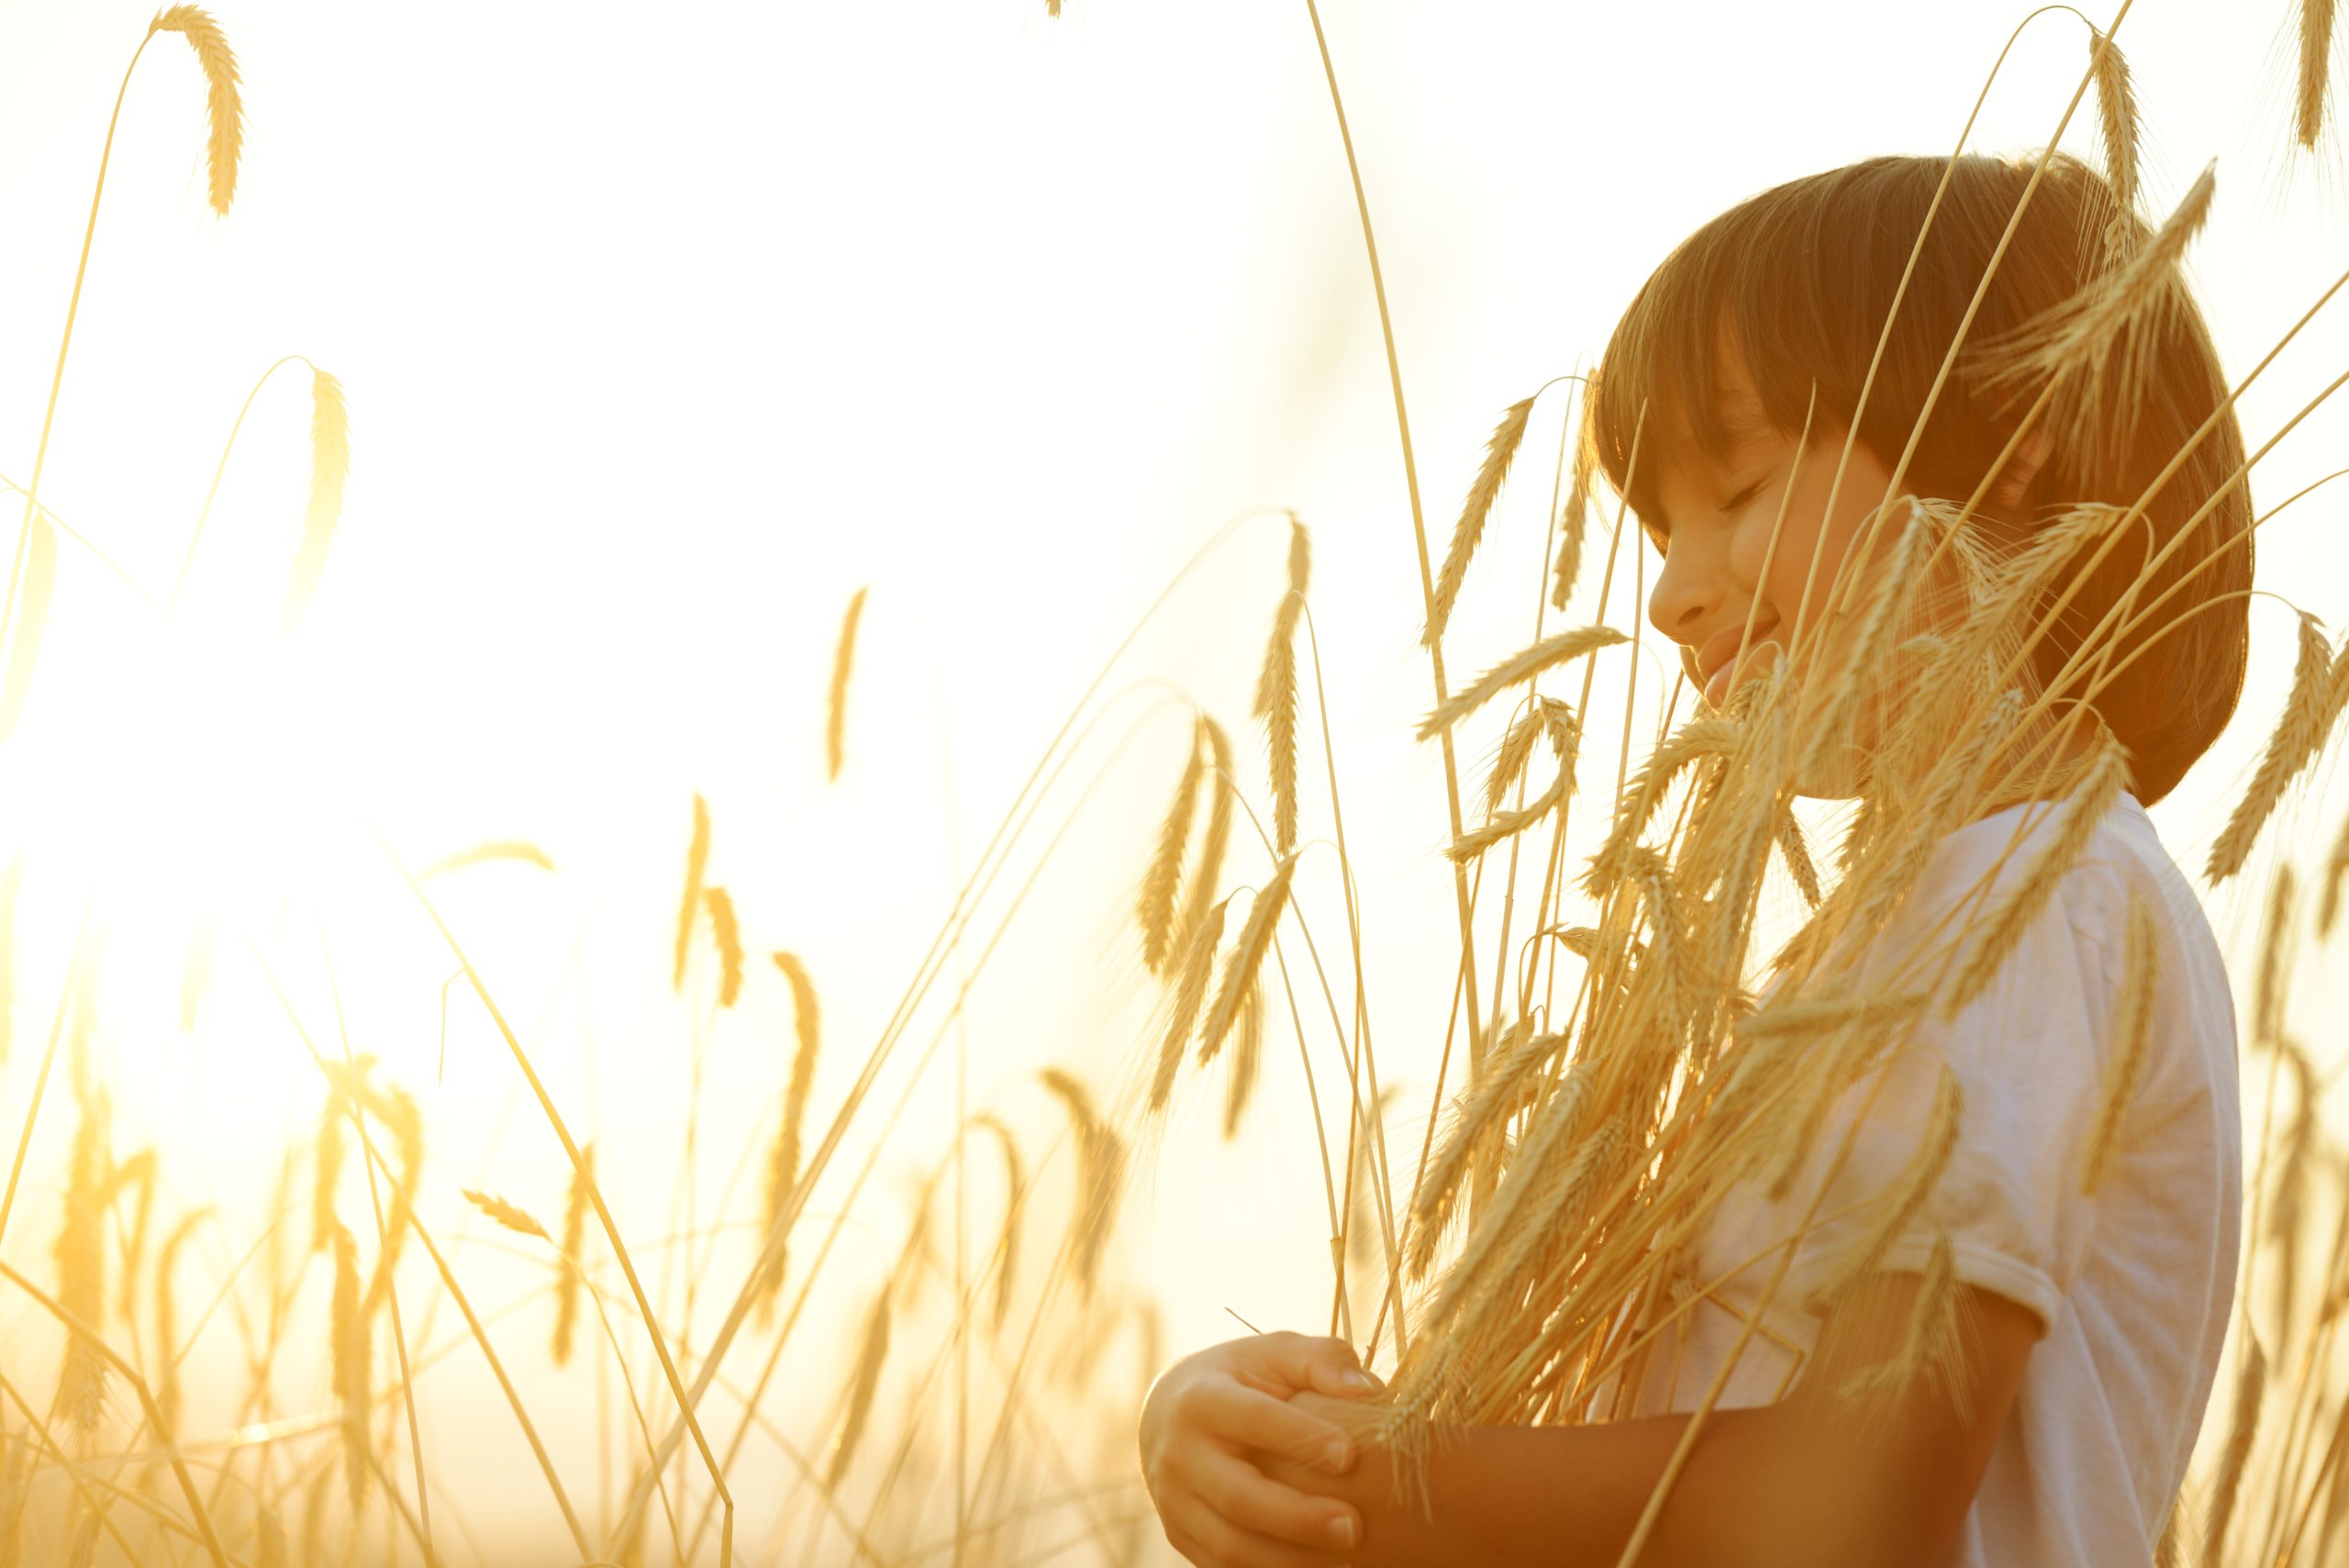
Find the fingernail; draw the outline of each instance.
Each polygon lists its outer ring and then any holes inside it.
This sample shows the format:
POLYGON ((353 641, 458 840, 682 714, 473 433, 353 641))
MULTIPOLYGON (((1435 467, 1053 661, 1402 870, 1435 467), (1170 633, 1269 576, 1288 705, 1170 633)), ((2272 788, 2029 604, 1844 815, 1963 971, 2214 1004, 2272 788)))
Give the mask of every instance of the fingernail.
POLYGON ((1348 1462, 1348 1445, 1343 1439, 1333 1439, 1325 1447, 1324 1463, 1331 1471, 1342 1471, 1348 1462))
POLYGON ((1348 1371, 1342 1374, 1341 1381, 1343 1386, 1357 1391, 1365 1392, 1374 1391, 1377 1385, 1370 1376, 1361 1371, 1348 1371))
POLYGON ((1344 1549, 1353 1547, 1356 1537, 1356 1529, 1353 1519, 1349 1516, 1339 1516, 1330 1521, 1329 1529, 1330 1537, 1338 1547, 1344 1549))

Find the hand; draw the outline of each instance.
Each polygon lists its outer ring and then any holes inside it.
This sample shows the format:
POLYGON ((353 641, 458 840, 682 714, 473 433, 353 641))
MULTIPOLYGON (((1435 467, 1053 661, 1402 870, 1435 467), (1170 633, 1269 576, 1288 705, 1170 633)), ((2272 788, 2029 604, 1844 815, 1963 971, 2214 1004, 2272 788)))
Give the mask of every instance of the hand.
POLYGON ((1335 1476, 1351 1469, 1357 1446, 1343 1426, 1289 1400, 1311 1393, 1358 1399, 1378 1391, 1349 1344, 1337 1339, 1278 1332, 1223 1342, 1177 1362, 1158 1378, 1143 1406, 1138 1435, 1142 1473, 1170 1545, 1198 1568, 1329 1568, 1363 1538, 1360 1511, 1341 1501, 1319 1497, 1269 1479, 1246 1457, 1252 1449, 1277 1454, 1335 1476))

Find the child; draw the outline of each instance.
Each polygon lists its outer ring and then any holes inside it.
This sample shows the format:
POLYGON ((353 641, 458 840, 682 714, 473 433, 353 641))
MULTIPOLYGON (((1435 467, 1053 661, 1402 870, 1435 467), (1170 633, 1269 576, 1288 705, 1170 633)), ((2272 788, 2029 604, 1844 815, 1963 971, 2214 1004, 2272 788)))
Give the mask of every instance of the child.
MULTIPOLYGON (((1154 1386, 1141 1420, 1141 1463, 1170 1543, 1199 1565, 1616 1563, 1715 1374, 1745 1340, 1642 1547, 1642 1563, 1943 1563, 1987 1568, 2151 1562, 2200 1426, 2234 1295, 2242 1174, 2232 1001, 2208 921, 2144 813, 2212 742, 2235 706, 2245 660, 2252 554, 2240 429, 2227 412, 2146 504, 2135 539, 2087 574, 2027 657, 2032 690, 2069 693, 2126 749, 2126 787, 1986 987, 1952 1015, 1930 1014, 1869 1098, 1843 1097, 1783 1202, 1740 1187, 1714 1211, 1692 1259, 1697 1304, 1634 1373, 1601 1383, 1577 1425, 1448 1427, 1430 1465, 1431 1518, 1399 1496, 1364 1440, 1370 1381, 1344 1341, 1281 1333, 1227 1342, 1175 1363, 1154 1386), (1863 1283, 1817 1317, 1799 1305, 1868 1217, 1831 1222, 1900 1178, 1944 1070, 1964 1095, 1961 1129, 1933 1191, 1863 1283), (1904 1342, 1910 1307, 1937 1258, 1958 1282, 1957 1379, 1906 1384, 1889 1433, 1842 1420, 1830 1392, 1904 1342), (2135 943, 2154 949, 2145 1051, 2099 1182, 2077 1175, 2112 1060, 2135 943), (2114 646, 2132 660, 2090 696, 2065 670, 2163 544, 2191 528, 2137 595, 2178 592, 2114 646), (1800 1238, 1753 1333, 1744 1334, 1782 1246, 1823 1185, 1826 1225, 1800 1238), (1830 1179, 1823 1172, 1856 1118, 1850 1153, 1830 1179)), ((1770 189, 1704 225, 1656 270, 1617 327, 1586 400, 1584 439, 1664 557, 1647 611, 1713 707, 1783 656, 1798 684, 1837 649, 1836 592, 1886 557, 1869 529, 2035 161, 1881 157, 1770 189), (1861 394, 1887 317, 1892 328, 1864 403, 1861 394), (1927 239, 1894 310, 1920 229, 1927 239)), ((2060 403, 2019 442, 2020 407, 1959 374, 1940 388, 1898 493, 1964 499, 1987 482, 1974 526, 2019 548, 2050 512, 2090 499, 2132 505, 2218 408, 2226 392, 2206 328, 2183 294, 2150 327, 2128 395, 2060 403)), ((1965 337, 1980 346, 2059 306, 2146 231, 2084 163, 2050 161, 1965 337)), ((1950 912, 2009 890, 2063 822, 2060 809, 2008 795, 1946 835, 1865 955, 1870 965, 1918 951, 1950 912)), ((1851 789, 1872 788, 1865 724, 1851 789)))

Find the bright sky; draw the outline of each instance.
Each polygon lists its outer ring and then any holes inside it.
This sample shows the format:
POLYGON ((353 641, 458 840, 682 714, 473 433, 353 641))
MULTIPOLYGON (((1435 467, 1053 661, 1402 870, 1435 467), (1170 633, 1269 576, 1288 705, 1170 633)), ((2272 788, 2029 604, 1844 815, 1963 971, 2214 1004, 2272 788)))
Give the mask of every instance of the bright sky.
MULTIPOLYGON (((425 1096, 441 1202, 478 1181, 551 1210, 563 1167, 477 1004, 451 1001, 446 1083, 434 1085, 446 953, 339 800, 358 806, 413 866, 484 839, 533 840, 559 873, 492 866, 434 885, 578 1128, 669 1192, 696 1040, 707 1050, 705 1215, 741 1151, 769 1136, 790 1026, 771 966, 718 1023, 666 988, 677 881, 696 790, 716 821, 710 877, 733 888, 751 949, 804 952, 825 996, 829 1115, 1031 764, 1123 632, 1196 550, 1246 514, 1104 686, 1117 696, 989 902, 982 941, 1054 828, 1069 829, 970 1003, 967 1092, 1044 1140, 1057 1123, 1028 1073, 1058 1061, 1112 1088, 1149 1023, 1126 911, 1189 733, 1177 689, 1210 705, 1262 778, 1250 699, 1295 508, 1314 534, 1311 600, 1371 961, 1373 1017, 1414 1151, 1443 1022, 1453 918, 1438 752, 1409 736, 1430 696, 1404 473, 1362 238, 1312 29, 1302 4, 909 0, 884 6, 340 6, 226 0, 216 13, 242 62, 249 139, 233 214, 206 209, 202 77, 178 39, 150 46, 124 104, 41 495, 140 584, 166 594, 239 404, 281 354, 305 353, 346 385, 354 456, 346 508, 307 630, 285 650, 238 627, 270 626, 300 527, 310 401, 297 363, 257 397, 211 513, 175 643, 130 589, 66 539, 40 680, 0 777, 0 816, 34 851, 15 1052, 0 1085, 0 1125, 17 1127, 89 862, 107 859, 126 894, 105 992, 134 1136, 167 1139, 191 1184, 254 1200, 318 1093, 261 978, 224 940, 218 998, 193 1048, 178 1035, 174 899, 224 889, 264 923, 295 872, 327 910, 355 1047, 425 1096), (841 609, 867 584, 842 776, 823 777, 823 703, 841 609)), ((1946 152, 2021 6, 1898 3, 1411 6, 1330 0, 1322 15, 1378 229, 1433 550, 1441 546, 1499 411, 1553 375, 1586 367, 1646 271, 1707 217, 1777 181, 1880 152, 1946 152)), ((2148 206, 2162 213, 2213 156, 2220 196, 2193 264, 2229 372, 2245 372, 2349 261, 2338 139, 2318 161, 2288 148, 2290 6, 2143 0, 2121 28, 2145 119, 2148 206)), ((109 106, 151 8, 117 0, 0 2, 0 475, 28 481, 109 106)), ((1169 1354, 1251 1322, 1318 1329, 1328 1311, 1325 1223, 1295 1045, 1276 1028, 1259 1120, 1234 1150, 1215 1142, 1221 1085, 1195 1084, 1124 1256, 1163 1302, 1169 1354)), ((1480 670, 1531 633, 1559 405, 1548 394, 1453 625, 1453 671, 1480 670)), ((2282 697, 2290 614, 2262 601, 2243 720, 2154 819, 2180 862, 2198 868, 2282 697)), ((2019 152, 2043 144, 2087 63, 2087 28, 2060 11, 2033 22, 1992 92, 1973 147, 2019 152)), ((2338 626, 2349 616, 2339 493, 2324 489, 2261 533, 2261 582, 2338 626)), ((2337 304, 2242 403, 2261 442, 2349 361, 2337 304)), ((2349 415, 2321 408, 2254 475, 2263 506, 2327 473, 2349 415)), ((1344 962, 1335 855, 1317 850, 1299 880, 1324 962, 1344 962)), ((314 952, 254 928, 314 1030, 335 1017, 314 952)), ((2347 800, 2332 780, 2288 822, 2303 865, 2320 861, 2347 800)), ((840 1266, 845 1314, 893 1256, 894 1213, 840 1266)), ((951 1038, 909 1127, 952 1128, 951 1038)), ((2211 899, 2221 936, 2247 952, 2256 893, 2211 899)), ((1308 752, 1305 838, 1331 830, 1318 749, 1308 752)), ((37 1257, 53 1211, 36 1204, 6 1238, 11 1258, 37 1257)), ((36 1141, 35 1170, 60 1167, 65 1116, 36 1141)), ((929 1044, 952 966, 904 1049, 929 1044)), ((2095 157, 2092 106, 2064 142, 2095 157)), ((2295 1005, 2324 1016, 2313 960, 2295 1005)))

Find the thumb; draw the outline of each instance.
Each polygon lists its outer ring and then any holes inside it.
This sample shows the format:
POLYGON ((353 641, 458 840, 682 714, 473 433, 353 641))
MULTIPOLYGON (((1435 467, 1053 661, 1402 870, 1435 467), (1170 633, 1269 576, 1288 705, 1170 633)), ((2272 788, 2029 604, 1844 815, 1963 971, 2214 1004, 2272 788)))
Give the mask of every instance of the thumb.
POLYGON ((1364 1367, 1353 1347, 1341 1338, 1316 1339, 1308 1354, 1308 1368, 1311 1386, 1319 1393, 1336 1397, 1365 1397, 1382 1391, 1384 1385, 1364 1367))
POLYGON ((1366 1373, 1353 1347, 1343 1339, 1326 1336, 1308 1336, 1288 1331, 1274 1331, 1232 1343, 1244 1359, 1241 1369, 1292 1390, 1309 1390, 1335 1397, 1362 1397, 1377 1392, 1381 1385, 1366 1373))

